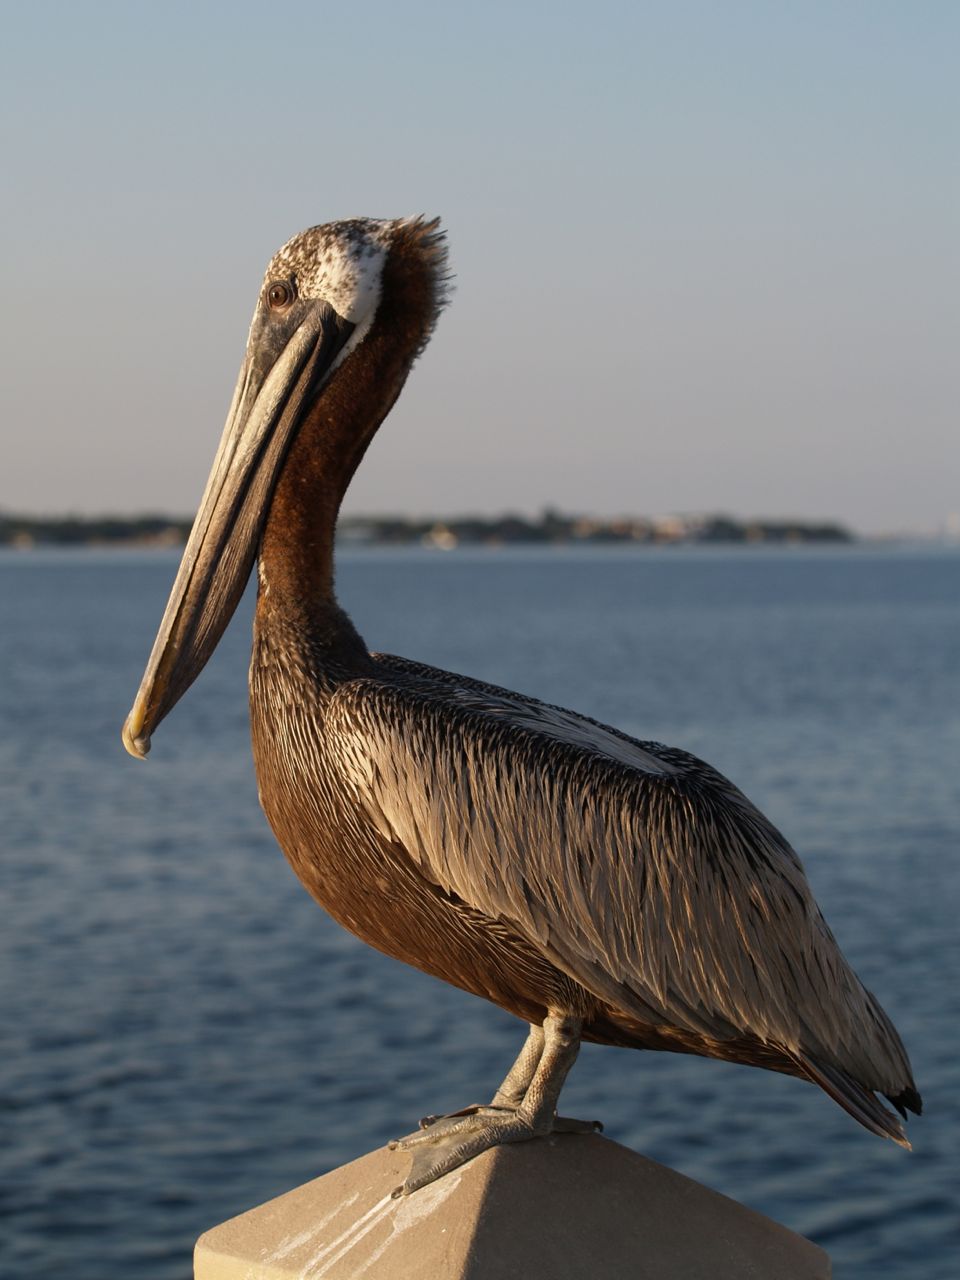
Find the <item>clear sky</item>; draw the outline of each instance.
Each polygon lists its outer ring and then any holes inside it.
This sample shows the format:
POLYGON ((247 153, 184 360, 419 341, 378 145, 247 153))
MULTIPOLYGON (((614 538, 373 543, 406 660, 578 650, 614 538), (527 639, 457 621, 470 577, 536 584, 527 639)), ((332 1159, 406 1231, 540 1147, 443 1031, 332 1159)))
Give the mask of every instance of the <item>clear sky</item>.
POLYGON ((752 0, 562 3, 203 3, 18 3, 2 4, 4 219, 0 507, 23 512, 191 511, 201 491, 226 412, 265 261, 294 231, 337 216, 440 213, 449 232, 457 295, 349 493, 348 510, 407 513, 561 509, 598 513, 724 510, 741 515, 838 516, 862 530, 933 529, 960 506, 957 337, 960 330, 960 6, 949 0, 752 0))

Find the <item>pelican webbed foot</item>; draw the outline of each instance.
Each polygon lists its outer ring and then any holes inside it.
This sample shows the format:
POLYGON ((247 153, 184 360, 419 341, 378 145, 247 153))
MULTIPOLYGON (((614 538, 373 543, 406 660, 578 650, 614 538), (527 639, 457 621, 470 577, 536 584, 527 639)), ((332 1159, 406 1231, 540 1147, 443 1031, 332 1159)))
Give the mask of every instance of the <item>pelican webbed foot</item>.
POLYGON ((524 1047, 490 1105, 473 1105, 445 1116, 425 1116, 418 1131, 390 1144, 391 1149, 411 1151, 412 1165, 404 1184, 393 1192, 393 1196, 408 1195, 497 1145, 526 1140, 555 1132, 592 1133, 603 1127, 597 1122, 556 1116, 556 1105, 562 1086, 579 1050, 581 1022, 573 1017, 549 1016, 541 1027, 532 1027, 524 1047))

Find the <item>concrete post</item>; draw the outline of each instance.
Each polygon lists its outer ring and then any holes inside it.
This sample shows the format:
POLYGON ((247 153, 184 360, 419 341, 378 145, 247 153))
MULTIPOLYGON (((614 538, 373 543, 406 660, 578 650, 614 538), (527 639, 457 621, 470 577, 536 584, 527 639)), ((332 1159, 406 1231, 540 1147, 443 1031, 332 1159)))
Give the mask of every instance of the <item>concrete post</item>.
POLYGON ((380 1149, 206 1232, 196 1244, 195 1280, 460 1280, 728 1280, 827 1280, 831 1273, 829 1258, 821 1249, 770 1220, 677 1173, 599 1136, 558 1135, 494 1149, 409 1197, 391 1199, 391 1191, 403 1181, 410 1158, 402 1153, 380 1149))

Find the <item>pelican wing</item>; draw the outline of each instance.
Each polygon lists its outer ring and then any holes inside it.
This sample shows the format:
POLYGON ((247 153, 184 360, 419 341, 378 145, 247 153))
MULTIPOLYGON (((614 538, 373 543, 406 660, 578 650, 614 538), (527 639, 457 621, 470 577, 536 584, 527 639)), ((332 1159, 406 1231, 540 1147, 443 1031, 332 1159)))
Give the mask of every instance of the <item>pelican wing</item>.
POLYGON ((847 965, 812 897, 799 861, 782 836, 736 787, 709 766, 687 753, 636 740, 584 717, 501 689, 401 660, 377 656, 392 678, 350 682, 335 696, 331 710, 358 800, 382 836, 402 845, 425 877, 472 908, 511 926, 598 999, 641 1018, 722 1041, 747 1035, 851 1074, 869 1087, 897 1095, 911 1078, 904 1051, 884 1014, 847 965))

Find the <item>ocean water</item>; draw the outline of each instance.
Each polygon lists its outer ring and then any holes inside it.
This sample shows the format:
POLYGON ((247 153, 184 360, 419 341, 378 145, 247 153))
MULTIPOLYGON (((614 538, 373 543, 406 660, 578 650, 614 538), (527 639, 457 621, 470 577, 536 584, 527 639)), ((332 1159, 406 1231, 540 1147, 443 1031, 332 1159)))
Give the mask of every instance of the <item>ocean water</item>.
MULTIPOLYGON (((298 886, 259 813, 247 734, 248 598, 204 675, 157 733, 149 763, 130 760, 118 740, 176 567, 171 553, 50 552, 0 556, 0 893, 0 1276, 84 1280, 186 1280, 199 1231, 408 1131, 420 1116, 488 1096, 517 1051, 525 1028, 497 1009, 376 954, 331 923, 298 886)), ((340 594, 370 644, 519 688, 706 757, 747 791, 793 841, 843 949, 894 1019, 910 1049, 926 1115, 911 1122, 912 1155, 865 1132, 815 1088, 764 1072, 682 1057, 585 1047, 564 1092, 564 1111, 603 1118, 607 1134, 807 1234, 830 1252, 838 1280, 899 1277, 946 1280, 960 1274, 958 1016, 960 1012, 960 555, 912 550, 679 551, 347 552, 340 559, 340 594)))

